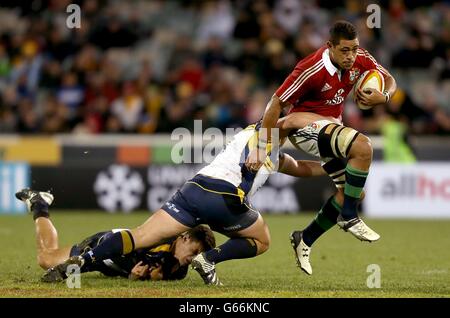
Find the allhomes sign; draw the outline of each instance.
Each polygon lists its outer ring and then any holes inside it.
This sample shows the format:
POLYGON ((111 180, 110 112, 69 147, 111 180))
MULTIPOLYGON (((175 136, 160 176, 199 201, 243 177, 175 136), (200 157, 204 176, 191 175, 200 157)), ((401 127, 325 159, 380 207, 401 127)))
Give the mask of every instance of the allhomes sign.
POLYGON ((423 218, 450 218, 450 164, 442 163, 421 163, 412 165, 384 164, 373 164, 366 185, 366 197, 364 201, 365 214, 372 217, 400 217, 423 218))

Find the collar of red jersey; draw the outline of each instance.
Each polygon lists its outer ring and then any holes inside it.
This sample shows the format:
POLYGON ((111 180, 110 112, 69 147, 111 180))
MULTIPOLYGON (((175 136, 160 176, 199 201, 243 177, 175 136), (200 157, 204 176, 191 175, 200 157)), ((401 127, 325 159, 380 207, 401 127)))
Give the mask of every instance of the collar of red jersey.
POLYGON ((335 67, 331 61, 329 54, 329 50, 328 48, 324 50, 322 54, 322 59, 325 67, 331 76, 332 76, 336 73, 340 74, 340 71, 335 67))

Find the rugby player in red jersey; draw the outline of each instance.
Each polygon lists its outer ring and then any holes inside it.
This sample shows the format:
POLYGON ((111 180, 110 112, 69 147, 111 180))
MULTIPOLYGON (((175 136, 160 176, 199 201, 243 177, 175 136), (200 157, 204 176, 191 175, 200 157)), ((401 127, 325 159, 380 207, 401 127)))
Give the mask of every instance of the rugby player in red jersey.
POLYGON ((280 129, 279 135, 289 134, 291 142, 306 152, 322 159, 323 167, 339 188, 335 195, 330 197, 319 212, 315 220, 305 230, 292 232, 291 239, 299 265, 306 273, 311 274, 312 270, 309 260, 311 246, 316 239, 336 223, 343 229, 363 241, 376 241, 381 237, 366 225, 357 215, 357 205, 361 197, 372 159, 372 146, 368 137, 351 128, 342 125, 342 116, 345 99, 352 89, 360 74, 371 69, 377 69, 385 79, 385 91, 381 92, 373 89, 364 91, 357 89, 355 99, 365 106, 372 106, 387 103, 396 90, 396 80, 364 49, 360 48, 356 28, 348 21, 337 21, 330 30, 330 38, 327 44, 297 63, 295 67, 272 97, 265 110, 257 148, 250 152, 245 164, 251 171, 257 171, 265 161, 267 145, 271 143, 272 129, 276 127, 280 129), (288 116, 278 121, 283 109, 290 108, 288 116))

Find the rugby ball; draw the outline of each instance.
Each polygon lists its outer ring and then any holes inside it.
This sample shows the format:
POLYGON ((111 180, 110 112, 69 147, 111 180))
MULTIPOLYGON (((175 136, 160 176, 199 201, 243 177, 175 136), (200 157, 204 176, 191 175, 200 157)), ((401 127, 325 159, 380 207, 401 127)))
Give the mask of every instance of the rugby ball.
POLYGON ((379 71, 375 69, 370 69, 372 70, 368 70, 361 74, 353 88, 353 93, 355 97, 355 100, 359 108, 365 110, 372 108, 372 106, 368 106, 361 104, 356 96, 356 90, 360 87, 363 91, 369 88, 375 89, 382 93, 384 90, 385 84, 383 75, 379 71))

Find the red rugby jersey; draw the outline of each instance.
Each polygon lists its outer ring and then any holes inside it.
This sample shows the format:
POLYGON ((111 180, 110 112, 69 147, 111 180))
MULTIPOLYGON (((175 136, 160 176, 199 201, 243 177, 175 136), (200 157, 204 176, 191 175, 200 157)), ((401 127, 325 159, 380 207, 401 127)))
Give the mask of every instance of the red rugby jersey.
POLYGON ((275 94, 284 102, 288 101, 294 106, 290 112, 310 112, 325 116, 331 116, 340 119, 342 118, 344 99, 352 89, 360 74, 369 69, 378 69, 385 79, 388 73, 365 49, 359 48, 355 62, 350 70, 339 70, 331 62, 328 48, 324 46, 305 58, 299 61, 292 72, 278 89, 275 94))

